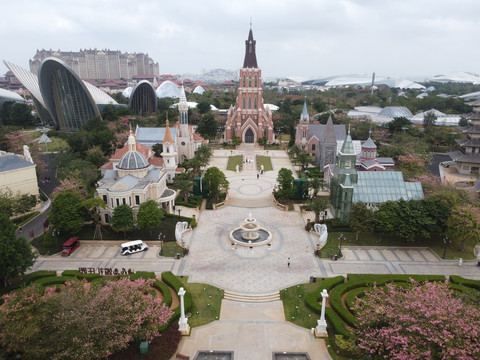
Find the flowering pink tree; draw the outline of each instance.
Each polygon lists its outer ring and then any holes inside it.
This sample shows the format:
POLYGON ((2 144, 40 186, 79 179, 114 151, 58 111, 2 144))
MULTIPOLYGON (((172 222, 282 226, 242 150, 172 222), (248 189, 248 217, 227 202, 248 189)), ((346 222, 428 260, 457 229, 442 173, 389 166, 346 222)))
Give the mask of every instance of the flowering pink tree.
POLYGON ((390 283, 383 287, 375 287, 356 303, 355 309, 359 323, 355 331, 358 346, 364 354, 368 355, 375 359, 421 360, 428 359, 478 359, 480 355, 480 343, 478 339, 480 332, 480 309, 454 296, 451 289, 444 283, 431 283, 419 284, 411 279, 411 286, 400 287, 390 283))
POLYGON ((15 132, 4 135, 7 142, 9 150, 14 153, 23 155, 23 146, 28 144, 30 153, 34 162, 36 166, 37 177, 41 177, 45 172, 46 168, 46 164, 41 158, 41 151, 38 143, 32 139, 32 133, 15 132))
POLYGON ((460 241, 461 251, 465 251, 465 248, 467 240, 471 240, 477 243, 480 239, 480 209, 477 207, 467 203, 467 204, 460 205, 453 208, 450 216, 447 222, 448 232, 451 239, 460 241))
POLYGON ((397 158, 399 168, 404 174, 405 178, 410 179, 411 177, 425 173, 427 170, 426 165, 427 167, 427 162, 424 156, 420 154, 412 153, 408 153, 405 155, 399 155, 397 158))
POLYGON ((45 289, 35 285, 4 297, 5 303, 0 309, 0 343, 9 351, 22 353, 27 359, 100 359, 124 348, 133 340, 150 340, 159 335, 158 328, 166 323, 173 313, 166 307, 160 304, 160 298, 152 296, 149 292, 153 280, 137 280, 121 279, 117 281, 109 281, 104 284, 90 284, 84 281, 67 282, 65 287, 58 291, 53 288, 45 289))

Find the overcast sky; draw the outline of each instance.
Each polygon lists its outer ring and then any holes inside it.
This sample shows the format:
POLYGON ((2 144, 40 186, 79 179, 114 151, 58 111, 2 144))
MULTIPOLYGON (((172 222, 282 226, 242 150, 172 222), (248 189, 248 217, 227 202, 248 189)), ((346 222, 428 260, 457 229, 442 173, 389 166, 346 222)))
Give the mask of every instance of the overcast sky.
MULTIPOLYGON (((94 48, 147 53, 159 64, 161 74, 200 73, 201 69, 239 69, 242 65, 246 40, 251 16, 254 37, 257 41, 257 59, 264 77, 279 76, 319 77, 343 74, 370 75, 373 71, 379 76, 420 77, 459 71, 480 72, 480 48, 477 43, 480 32, 480 1, 476 0, 289 0, 35 0, 2 0, 1 8, 0 32, 2 36, 0 57, 29 70, 28 62, 39 48, 69 51, 94 48)), ((2 62, 0 66, 0 76, 8 70, 2 62)))

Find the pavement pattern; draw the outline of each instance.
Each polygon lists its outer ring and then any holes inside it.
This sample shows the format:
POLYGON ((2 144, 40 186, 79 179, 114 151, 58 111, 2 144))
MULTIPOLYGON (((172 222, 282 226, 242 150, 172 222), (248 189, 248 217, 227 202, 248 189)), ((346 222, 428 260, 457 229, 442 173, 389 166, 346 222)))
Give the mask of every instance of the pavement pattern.
MULTIPOLYGON (((272 193, 278 172, 283 167, 293 169, 285 151, 265 151, 248 148, 243 150, 249 158, 257 154, 271 156, 273 171, 266 172, 257 179, 257 173, 255 160, 239 173, 226 170, 228 156, 243 153, 237 150, 229 151, 215 151, 209 166, 216 166, 224 171, 230 183, 228 205, 216 211, 202 211, 197 214, 198 225, 193 231, 185 233, 184 240, 191 251, 188 256, 179 260, 159 256, 159 244, 147 242, 150 247, 149 251, 125 257, 121 256, 118 242, 97 241, 85 242, 67 259, 58 255, 39 258, 32 270, 55 270, 76 269, 80 267, 131 269, 157 272, 170 271, 176 274, 188 276, 188 282, 208 283, 237 294, 256 295, 268 295, 295 284, 308 282, 311 276, 323 278, 352 273, 407 274, 430 274, 457 275, 480 280, 480 267, 476 266, 476 261, 464 261, 461 267, 457 261, 443 260, 427 248, 362 247, 342 246, 343 258, 337 261, 316 258, 313 253, 318 238, 304 230, 306 218, 313 218, 312 214, 295 211, 285 212, 273 206, 272 193), (228 234, 242 222, 250 212, 260 225, 271 232, 273 236, 271 246, 233 248, 228 234), (288 267, 288 257, 292 261, 288 267)), ((178 351, 193 358, 198 350, 234 350, 236 359, 271 359, 273 351, 306 351, 312 359, 330 359, 323 340, 314 338, 309 330, 299 328, 284 320, 281 302, 251 303, 223 299, 220 320, 192 330, 190 337, 182 337, 178 351)))

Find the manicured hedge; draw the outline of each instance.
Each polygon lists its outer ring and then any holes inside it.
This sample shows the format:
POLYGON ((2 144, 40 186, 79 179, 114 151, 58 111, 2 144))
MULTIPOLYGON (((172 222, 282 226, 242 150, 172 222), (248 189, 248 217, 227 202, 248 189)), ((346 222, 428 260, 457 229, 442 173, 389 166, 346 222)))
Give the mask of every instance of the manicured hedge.
POLYGON ((333 329, 335 333, 335 334, 342 335, 348 338, 352 336, 351 332, 347 329, 344 322, 337 314, 334 310, 326 306, 325 311, 325 315, 327 322, 333 329))
POLYGON ((100 275, 96 273, 88 273, 86 274, 80 273, 76 275, 77 279, 81 279, 80 280, 84 279, 88 281, 89 282, 93 281, 92 280, 100 277, 100 275))
POLYGON ((51 277, 41 278, 36 280, 35 283, 43 286, 58 285, 63 284, 68 281, 72 281, 73 280, 71 276, 54 276, 56 277, 51 277))
POLYGON ((188 202, 187 202, 180 200, 175 200, 175 205, 178 205, 187 207, 192 208, 196 208, 197 206, 198 205, 188 202))
POLYGON ((40 278, 57 276, 56 275, 56 271, 39 270, 25 275, 22 281, 24 284, 28 284, 40 278))
MULTIPOLYGON (((319 314, 321 313, 321 304, 319 304, 321 297, 321 292, 317 292, 313 293, 307 294, 305 299, 307 307, 308 307, 315 312, 319 314)), ((321 285, 321 290, 325 289, 328 291, 340 284, 344 283, 345 279, 343 276, 336 276, 338 277, 328 278, 323 281, 321 285)))
POLYGON ((467 279, 460 276, 452 275, 449 278, 451 283, 455 284, 459 284, 464 286, 478 290, 480 290, 480 281, 476 280, 467 279))
POLYGON ((172 296, 169 287, 162 282, 158 280, 157 280, 153 283, 153 287, 163 294, 163 303, 169 308, 172 304, 172 296))
MULTIPOLYGON (((178 293, 181 287, 185 287, 182 283, 171 271, 162 273, 162 279, 165 284, 174 289, 175 293, 179 294, 178 293)), ((165 330, 168 326, 172 322, 180 317, 181 310, 179 306, 173 310, 174 313, 170 319, 168 323, 161 327, 160 326, 160 331, 165 330)), ((191 295, 188 291, 184 297, 184 304, 185 312, 187 312, 191 309, 192 301, 191 295)))
POLYGON ((386 274, 388 275, 365 274, 348 274, 348 282, 347 282, 336 287, 330 292, 330 305, 345 322, 350 326, 354 327, 357 321, 356 317, 342 304, 342 296, 350 290, 362 287, 367 287, 373 285, 375 282, 379 287, 390 282, 410 282, 410 278, 418 282, 429 281, 444 281, 446 280, 445 276, 439 275, 394 275, 386 274))
POLYGON ((77 276, 79 273, 79 271, 77 270, 64 270, 61 275, 64 276, 68 276, 77 277, 77 276))

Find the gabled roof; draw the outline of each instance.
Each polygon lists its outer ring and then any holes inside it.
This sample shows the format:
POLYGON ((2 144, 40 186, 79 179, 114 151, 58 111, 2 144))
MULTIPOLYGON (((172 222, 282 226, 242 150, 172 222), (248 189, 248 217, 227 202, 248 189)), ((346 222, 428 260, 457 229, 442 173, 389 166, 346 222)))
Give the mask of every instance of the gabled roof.
POLYGON ((9 155, 4 155, 0 156, 0 172, 16 170, 18 169, 31 167, 35 167, 35 164, 32 163, 26 160, 20 156, 13 154, 9 155))
POLYGON ((327 122, 324 133, 323 132, 322 142, 327 143, 336 143, 337 137, 336 139, 335 128, 332 119, 331 115, 330 115, 327 122))

